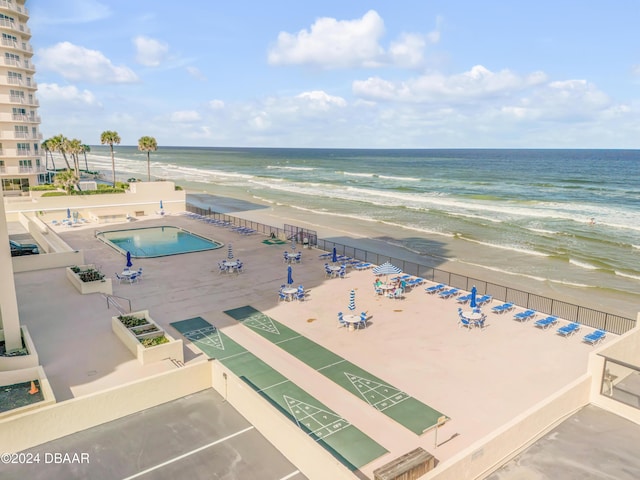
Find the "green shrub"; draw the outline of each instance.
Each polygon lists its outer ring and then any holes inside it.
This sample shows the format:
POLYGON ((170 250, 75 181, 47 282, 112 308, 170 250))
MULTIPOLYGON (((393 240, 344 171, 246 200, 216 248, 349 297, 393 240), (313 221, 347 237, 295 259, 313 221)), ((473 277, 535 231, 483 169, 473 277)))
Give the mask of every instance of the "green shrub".
POLYGON ((42 194, 42 197, 47 197, 62 196, 66 196, 67 194, 66 192, 60 191, 49 191, 42 194))
POLYGON ((124 326, 128 328, 142 326, 140 325, 145 325, 149 323, 145 318, 136 317, 132 315, 121 315, 116 317, 122 322, 124 326))
POLYGON ((57 186, 50 184, 45 184, 43 185, 39 185, 30 187, 28 188, 32 191, 53 191, 57 190, 57 186))
POLYGON ((146 348, 166 343, 170 342, 169 341, 164 335, 159 337, 140 339, 140 343, 146 348))

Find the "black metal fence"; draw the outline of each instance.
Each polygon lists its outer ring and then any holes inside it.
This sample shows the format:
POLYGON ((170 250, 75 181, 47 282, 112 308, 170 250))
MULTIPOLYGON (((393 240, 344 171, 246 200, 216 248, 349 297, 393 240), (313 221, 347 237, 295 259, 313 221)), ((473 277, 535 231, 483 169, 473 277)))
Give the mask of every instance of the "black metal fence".
MULTIPOLYGON (((335 247, 338 254, 348 256, 361 261, 379 265, 387 261, 401 268, 403 272, 435 282, 470 291, 475 284, 479 295, 487 294, 500 301, 512 303, 548 315, 552 315, 590 327, 604 330, 616 334, 622 334, 636 326, 636 320, 535 294, 475 278, 454 273, 398 258, 319 238, 314 237, 314 246, 329 253, 335 247)), ((187 211, 228 222, 237 226, 250 228, 264 235, 289 238, 293 232, 307 231, 310 235, 316 232, 295 228, 289 225, 287 229, 275 227, 212 211, 187 204, 187 211)))

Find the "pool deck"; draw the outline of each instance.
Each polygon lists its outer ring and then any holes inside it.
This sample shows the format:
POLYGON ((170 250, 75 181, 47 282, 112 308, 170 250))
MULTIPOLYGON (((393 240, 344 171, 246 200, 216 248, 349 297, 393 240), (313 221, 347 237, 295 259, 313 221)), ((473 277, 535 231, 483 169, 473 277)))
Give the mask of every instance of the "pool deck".
MULTIPOLYGON (((85 262, 95 264, 109 277, 122 271, 126 258, 93 237, 96 230, 175 225, 226 245, 218 250, 135 260, 133 268, 144 267, 144 279, 138 284, 113 284, 114 295, 130 299, 133 310, 149 309, 151 317, 177 339, 180 335, 169 323, 199 316, 216 325, 227 335, 349 421, 388 450, 388 454, 363 467, 361 472, 371 478, 373 470, 419 446, 430 452, 440 461, 448 459, 584 374, 591 347, 581 342, 582 335, 565 338, 533 327, 533 322, 522 323, 512 320, 512 314, 489 314, 484 331, 458 328, 456 301, 426 294, 419 286, 399 301, 375 295, 372 286, 374 277, 370 270, 350 271, 345 279, 326 279, 319 250, 303 250, 303 263, 293 265, 294 285, 303 284, 310 294, 306 302, 280 302, 277 293, 288 272, 282 255, 291 245, 264 245, 262 235, 245 235, 178 215, 167 215, 130 224, 88 225, 70 229, 59 226, 56 230, 72 248, 85 250, 85 262), (251 306, 405 392, 451 418, 438 432, 438 448, 434 447, 433 430, 419 436, 375 410, 363 407, 363 402, 321 375, 312 375, 309 368, 222 312, 247 305, 251 306), (350 289, 356 290, 356 312, 366 311, 370 317, 368 328, 352 331, 337 326, 337 312, 347 310, 350 289), (227 257, 227 243, 233 244, 234 255, 245 263, 244 274, 218 274, 217 262, 227 257)), ((79 295, 65 277, 64 268, 15 274, 15 278, 21 322, 27 325, 58 401, 88 394, 176 367, 167 361, 142 367, 111 331, 109 319, 118 312, 108 308, 102 295, 79 295)), ((206 361, 206 356, 186 340, 185 363, 206 361)))

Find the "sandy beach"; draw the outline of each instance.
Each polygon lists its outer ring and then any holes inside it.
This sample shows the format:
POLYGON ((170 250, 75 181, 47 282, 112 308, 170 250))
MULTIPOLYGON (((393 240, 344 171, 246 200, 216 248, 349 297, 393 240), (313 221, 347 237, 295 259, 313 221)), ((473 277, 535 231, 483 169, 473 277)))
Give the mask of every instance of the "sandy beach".
MULTIPOLYGON (((481 266, 457 261, 457 257, 467 257, 471 254, 493 259, 497 268, 503 262, 519 262, 517 252, 500 253, 482 246, 440 235, 432 236, 406 228, 394 227, 378 222, 372 222, 332 215, 329 211, 324 215, 315 213, 310 214, 302 204, 297 208, 263 202, 250 194, 240 195, 238 189, 215 188, 215 193, 199 190, 188 190, 187 202, 203 208, 209 207, 213 210, 257 222, 282 228, 285 223, 318 231, 318 237, 352 246, 463 275, 483 280, 570 303, 634 319, 640 299, 638 295, 626 295, 601 289, 595 297, 591 289, 536 280, 506 273, 501 269, 492 270, 481 266), (401 246, 401 242, 407 245, 416 236, 433 244, 433 253, 427 252, 420 254, 401 246)), ((539 262, 546 262, 545 258, 541 257, 539 262)))

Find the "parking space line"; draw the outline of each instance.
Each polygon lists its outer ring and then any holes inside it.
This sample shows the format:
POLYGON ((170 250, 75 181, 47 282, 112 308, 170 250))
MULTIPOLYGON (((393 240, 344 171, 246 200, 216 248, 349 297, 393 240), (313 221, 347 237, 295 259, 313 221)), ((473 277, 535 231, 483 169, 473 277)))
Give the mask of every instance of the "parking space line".
POLYGON ((131 480, 139 477, 163 467, 192 455, 213 446, 226 441, 237 436, 247 432, 255 428, 254 426, 250 426, 244 429, 205 445, 186 453, 147 469, 125 478, 122 480, 131 480))

